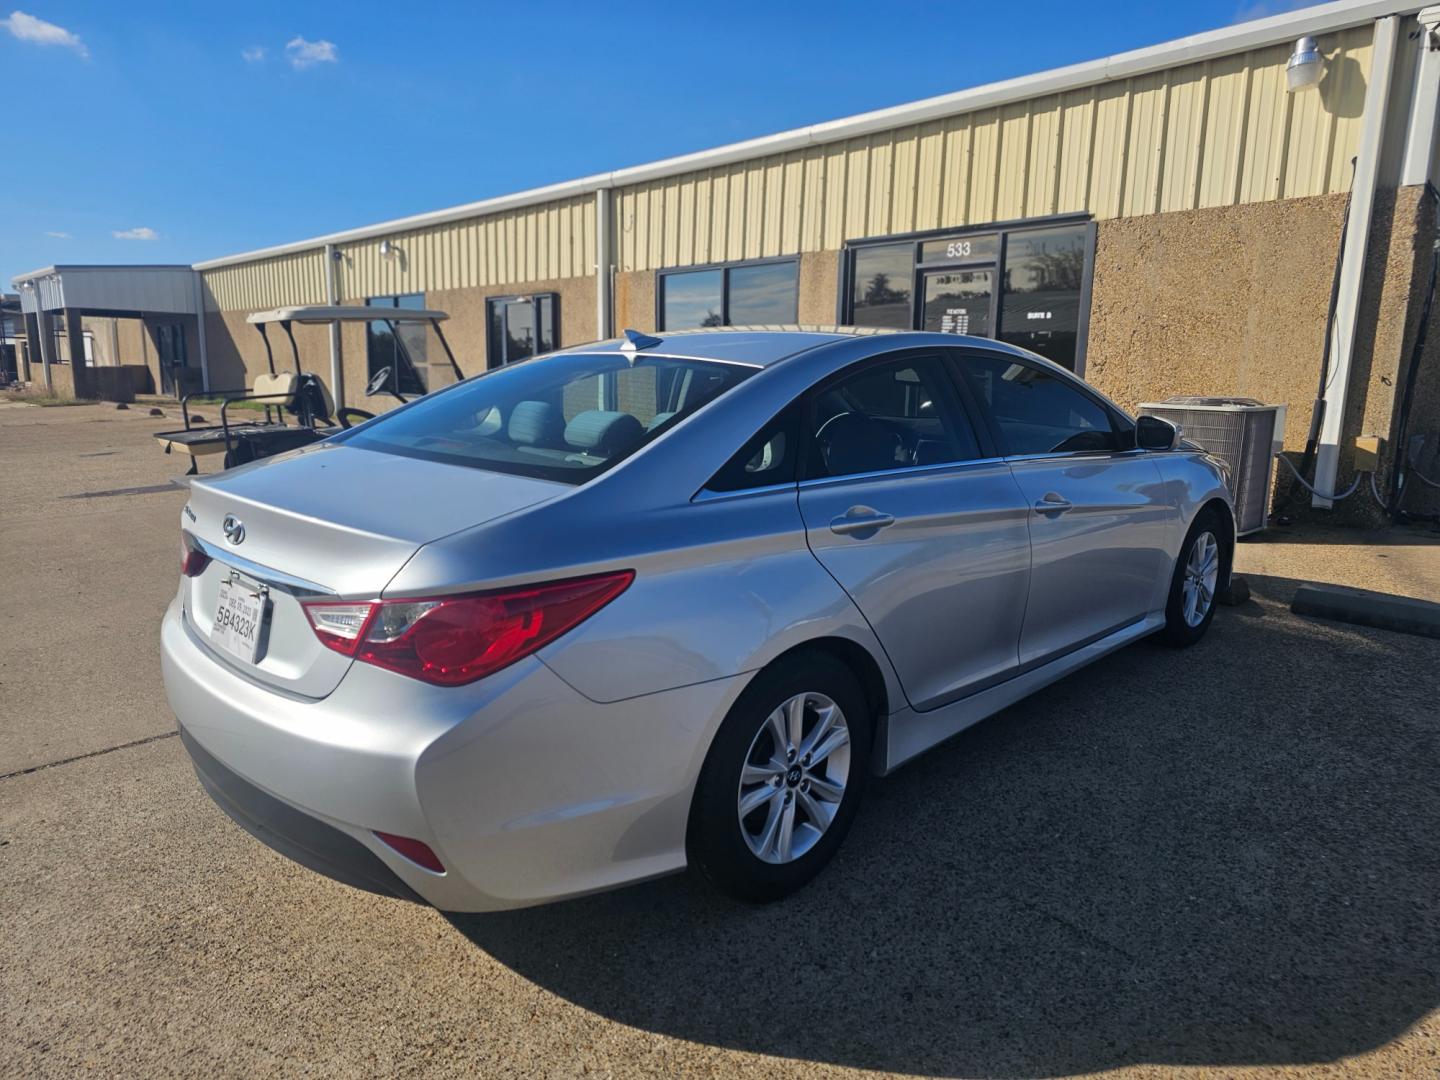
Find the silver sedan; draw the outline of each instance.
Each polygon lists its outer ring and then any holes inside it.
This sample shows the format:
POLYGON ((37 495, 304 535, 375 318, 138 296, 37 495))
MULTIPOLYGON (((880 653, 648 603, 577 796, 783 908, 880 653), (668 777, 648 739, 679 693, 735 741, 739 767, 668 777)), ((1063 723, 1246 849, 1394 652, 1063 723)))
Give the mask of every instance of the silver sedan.
POLYGON ((723 330, 626 339, 571 349, 466 380, 314 446, 194 482, 182 519, 182 581, 161 630, 167 692, 203 786, 238 823, 288 856, 345 882, 459 911, 497 910, 587 893, 695 866, 721 890, 756 901, 786 896, 820 871, 846 835, 867 781, 1083 665, 1154 632, 1180 647, 1204 635, 1229 574, 1235 531, 1224 467, 1156 418, 1135 419, 1071 374, 1034 355, 990 340, 916 333, 723 330))

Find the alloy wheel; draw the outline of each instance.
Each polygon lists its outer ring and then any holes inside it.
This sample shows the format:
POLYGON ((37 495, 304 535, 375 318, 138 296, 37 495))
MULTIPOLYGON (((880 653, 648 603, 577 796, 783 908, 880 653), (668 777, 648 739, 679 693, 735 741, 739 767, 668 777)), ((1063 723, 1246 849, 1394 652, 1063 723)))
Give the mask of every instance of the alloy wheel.
POLYGON ((843 710, 829 697, 817 692, 803 692, 789 698, 766 717, 749 748, 738 787, 737 808, 741 831, 752 853, 766 863, 785 864, 800 858, 813 848, 831 825, 843 799, 851 765, 850 734, 843 710))
POLYGON ((1182 586, 1182 612, 1187 625, 1191 627, 1200 626, 1213 604, 1219 569, 1219 545, 1214 535, 1208 531, 1203 531, 1195 538, 1187 558, 1182 586))

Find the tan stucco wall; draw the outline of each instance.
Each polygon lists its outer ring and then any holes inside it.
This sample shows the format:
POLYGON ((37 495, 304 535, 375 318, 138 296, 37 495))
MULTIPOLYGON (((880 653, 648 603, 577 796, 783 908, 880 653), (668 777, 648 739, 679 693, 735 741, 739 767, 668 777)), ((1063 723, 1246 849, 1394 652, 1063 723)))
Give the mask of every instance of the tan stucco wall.
MULTIPOLYGON (((1319 373, 1344 197, 1336 195, 1102 222, 1098 231, 1086 379, 1128 407, 1175 394, 1242 395, 1288 405, 1286 449, 1302 451, 1308 434, 1319 373)), ((1421 188, 1379 191, 1373 218, 1355 340, 1337 487, 1350 485, 1355 436, 1374 433, 1393 441, 1397 386, 1416 331, 1428 272, 1431 229, 1417 227, 1421 188)), ((1433 430, 1432 441, 1440 441, 1440 374, 1434 350, 1428 350, 1410 431, 1433 430)), ((1336 517, 1367 522, 1378 521, 1378 506, 1362 492, 1338 507, 1336 517)), ((1382 463, 1382 476, 1388 474, 1392 445, 1382 463)))
POLYGON ((656 330, 656 274, 651 271, 617 272, 614 277, 613 312, 613 324, 617 333, 628 328, 651 334, 656 330))
POLYGON ((1344 196, 1319 197, 1102 222, 1098 229, 1086 369, 1086 379, 1127 407, 1177 394, 1240 395, 1289 406, 1286 445, 1303 447, 1314 396, 1344 196))

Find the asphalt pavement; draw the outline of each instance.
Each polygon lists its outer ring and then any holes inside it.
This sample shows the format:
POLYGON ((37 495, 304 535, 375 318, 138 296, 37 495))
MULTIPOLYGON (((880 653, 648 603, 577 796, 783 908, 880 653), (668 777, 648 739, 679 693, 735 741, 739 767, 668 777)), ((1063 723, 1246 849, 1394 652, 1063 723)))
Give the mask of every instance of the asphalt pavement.
POLYGON ((159 677, 158 621, 177 583, 181 459, 164 456, 149 434, 174 421, 100 407, 0 409, 0 1074, 19 1076, 318 1076, 838 1075, 865 1069, 914 1075, 1052 1077, 1111 1070, 1127 1076, 1297 1073, 1440 1076, 1440 641, 1292 615, 1287 606, 1300 581, 1319 580, 1435 599, 1440 535, 1416 529, 1377 537, 1341 530, 1279 530, 1240 549, 1255 599, 1219 612, 1208 639, 1187 652, 1141 642, 987 721, 873 786, 839 858, 806 892, 763 909, 718 899, 688 874, 570 903, 498 915, 456 917, 354 891, 290 864, 241 833, 202 793, 177 741, 159 677))

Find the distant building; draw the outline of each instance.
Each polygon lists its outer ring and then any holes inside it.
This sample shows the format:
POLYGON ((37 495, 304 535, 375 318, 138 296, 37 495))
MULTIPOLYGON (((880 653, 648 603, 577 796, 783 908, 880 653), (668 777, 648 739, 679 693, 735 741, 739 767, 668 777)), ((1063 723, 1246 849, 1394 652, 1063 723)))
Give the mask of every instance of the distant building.
MULTIPOLYGON (((211 388, 240 387, 268 366, 264 347, 246 315, 283 305, 337 303, 445 309, 448 336, 468 374, 631 327, 656 332, 709 324, 842 323, 920 328, 1001 338, 1055 359, 1127 405, 1179 393, 1240 394, 1290 405, 1286 446, 1304 445, 1316 393, 1342 224, 1349 201, 1321 436, 1319 486, 1345 485, 1355 436, 1385 435, 1387 472, 1402 428, 1402 389, 1416 372, 1406 439, 1430 463, 1440 442, 1440 328, 1419 365, 1410 364, 1436 231, 1436 115, 1440 92, 1439 9, 1387 0, 1342 0, 1106 58, 659 162, 195 264, 198 285, 187 299, 177 281, 166 311, 93 296, 87 314, 143 313, 147 333, 166 320, 179 327, 183 367, 198 368, 211 388)), ((322 327, 295 327, 303 362, 353 405, 371 372, 397 360, 391 336, 357 324, 333 337, 322 327)), ((16 278, 33 319, 61 317, 38 297, 72 290, 63 267, 16 278)), ((451 379, 440 349, 418 328, 409 343, 415 382, 433 389, 451 379)))

